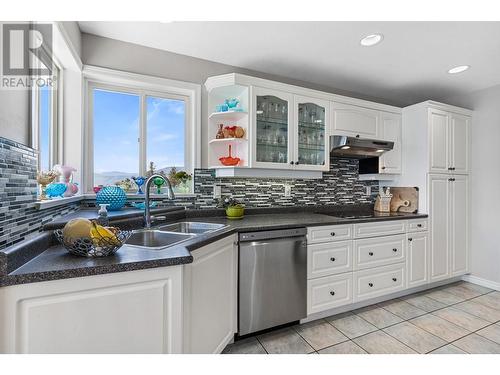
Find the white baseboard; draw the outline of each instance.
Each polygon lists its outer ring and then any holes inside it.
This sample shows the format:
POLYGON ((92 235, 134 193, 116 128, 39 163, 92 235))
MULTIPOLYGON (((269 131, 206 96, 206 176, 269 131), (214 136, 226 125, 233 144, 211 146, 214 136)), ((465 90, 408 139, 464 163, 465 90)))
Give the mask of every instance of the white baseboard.
POLYGON ((462 278, 463 281, 465 281, 482 286, 499 291, 500 291, 500 283, 499 283, 485 279, 476 276, 470 275, 464 275, 462 278))

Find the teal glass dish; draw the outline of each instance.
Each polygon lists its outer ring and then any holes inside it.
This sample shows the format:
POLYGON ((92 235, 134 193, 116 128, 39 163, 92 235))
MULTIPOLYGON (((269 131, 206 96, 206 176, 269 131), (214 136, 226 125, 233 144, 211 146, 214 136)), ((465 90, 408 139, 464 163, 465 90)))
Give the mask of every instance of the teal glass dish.
POLYGON ((112 211, 116 210, 120 210, 125 205, 127 198, 125 191, 121 188, 117 186, 106 186, 99 191, 96 196, 96 205, 104 204, 108 204, 107 209, 112 211))
POLYGON ((63 195, 66 191, 67 187, 65 183, 59 182, 48 184, 45 191, 47 196, 47 197, 52 198, 59 197, 63 197, 63 195))

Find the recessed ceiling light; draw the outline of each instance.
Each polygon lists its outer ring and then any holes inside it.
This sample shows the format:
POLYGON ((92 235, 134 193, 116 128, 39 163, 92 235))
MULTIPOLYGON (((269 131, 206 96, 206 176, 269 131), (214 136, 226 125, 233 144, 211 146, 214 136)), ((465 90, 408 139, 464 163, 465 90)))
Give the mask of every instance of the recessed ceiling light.
POLYGON ((340 148, 342 149, 346 150, 344 149, 350 149, 350 146, 344 146, 340 148))
POLYGON ((468 65, 461 65, 463 66, 459 66, 449 69, 448 72, 450 74, 455 74, 463 72, 469 69, 471 67, 468 65))
POLYGON ((376 150, 376 152, 381 153, 385 151, 386 150, 381 149, 377 149, 379 150, 376 150))
POLYGON ((383 40, 383 35, 381 34, 371 34, 361 39, 360 44, 363 46, 373 46, 379 43, 383 40))

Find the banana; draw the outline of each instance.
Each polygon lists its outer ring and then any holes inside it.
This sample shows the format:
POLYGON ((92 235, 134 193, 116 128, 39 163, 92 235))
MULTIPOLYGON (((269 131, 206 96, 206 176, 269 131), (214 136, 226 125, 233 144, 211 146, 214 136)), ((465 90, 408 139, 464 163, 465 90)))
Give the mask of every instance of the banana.
POLYGON ((120 245, 120 242, 113 231, 107 228, 100 225, 93 221, 92 223, 92 227, 90 233, 93 240, 99 241, 100 239, 104 239, 110 243, 114 245, 120 245))

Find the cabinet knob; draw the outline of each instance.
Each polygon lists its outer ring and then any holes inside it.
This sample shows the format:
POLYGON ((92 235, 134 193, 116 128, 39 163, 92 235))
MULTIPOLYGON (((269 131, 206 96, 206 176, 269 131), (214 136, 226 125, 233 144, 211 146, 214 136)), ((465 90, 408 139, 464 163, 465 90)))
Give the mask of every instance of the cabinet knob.
POLYGON ((455 178, 450 178, 447 180, 452 182, 456 180, 455 178))
POLYGON ((369 285, 368 283, 369 287, 373 287, 374 286, 373 283, 369 283, 369 285))
POLYGON ((331 257, 330 259, 333 263, 336 259, 335 257, 331 257))
POLYGON ((397 280, 397 278, 392 278, 392 279, 395 283, 397 280))
POLYGON ((407 240, 411 242, 412 240, 412 238, 407 238, 409 239, 407 240))
POLYGON ((421 228, 422 226, 422 224, 417 224, 417 227, 421 228))
POLYGON ((296 160, 295 165, 299 165, 299 162, 297 161, 296 160))
POLYGON ((448 167, 448 171, 449 169, 450 171, 454 169, 452 167, 448 167))
POLYGON ((384 170, 387 168, 384 166, 382 166, 381 169, 384 170))
POLYGON ((455 170, 457 168, 453 167, 452 166, 451 170, 455 170))
POLYGON ((397 248, 393 248, 393 252, 397 252, 399 250, 397 248))
POLYGON ((335 232, 331 232, 330 234, 332 237, 336 235, 335 232))
POLYGON ((330 295, 333 296, 335 295, 335 292, 334 291, 330 291, 330 295))
POLYGON ((294 163, 294 161, 290 161, 289 164, 293 165, 294 163))
POLYGON ((358 134, 357 133, 356 138, 360 138, 360 135, 358 134))
POLYGON ((369 255, 372 256, 375 254, 373 252, 369 252, 369 255))

